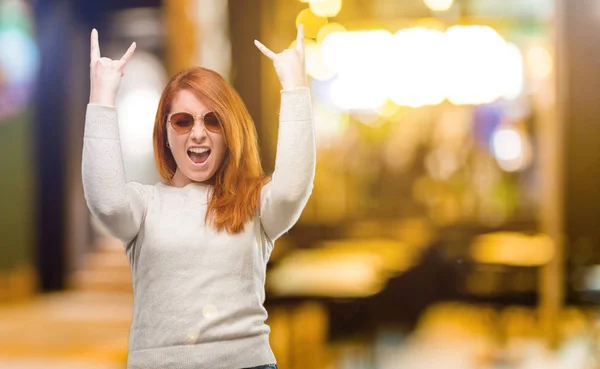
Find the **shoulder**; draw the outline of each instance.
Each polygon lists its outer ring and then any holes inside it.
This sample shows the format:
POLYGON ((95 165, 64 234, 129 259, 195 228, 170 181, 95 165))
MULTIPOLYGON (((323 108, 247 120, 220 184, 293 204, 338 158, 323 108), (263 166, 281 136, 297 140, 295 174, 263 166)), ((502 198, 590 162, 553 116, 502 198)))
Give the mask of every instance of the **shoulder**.
POLYGON ((139 182, 132 181, 125 184, 128 190, 133 192, 144 198, 147 201, 151 200, 154 196, 154 194, 158 191, 158 187, 156 184, 152 185, 147 184, 143 184, 139 182))

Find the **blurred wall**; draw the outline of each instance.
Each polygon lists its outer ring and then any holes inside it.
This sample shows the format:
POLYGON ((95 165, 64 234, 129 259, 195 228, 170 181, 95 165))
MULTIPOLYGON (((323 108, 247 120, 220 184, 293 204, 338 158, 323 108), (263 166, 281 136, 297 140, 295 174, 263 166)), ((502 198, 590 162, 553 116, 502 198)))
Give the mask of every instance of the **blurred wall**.
POLYGON ((559 57, 560 78, 559 83, 561 93, 559 98, 565 127, 565 188, 566 192, 565 215, 565 224, 568 237, 568 252, 572 257, 571 261, 577 264, 596 264, 600 263, 600 171, 600 104, 598 100, 600 95, 600 75, 598 71, 598 62, 600 58, 600 1, 560 0, 561 7, 557 12, 562 15, 559 31, 561 46, 559 57))
POLYGON ((32 183, 33 175, 33 167, 30 141, 30 132, 32 128, 32 106, 28 106, 26 111, 12 115, 0 120, 0 168, 2 168, 0 190, 0 301, 21 294, 28 293, 22 287, 27 284, 32 276, 31 263, 34 238, 34 229, 33 209, 34 203, 32 183))
POLYGON ((33 160, 33 141, 31 136, 35 119, 34 86, 39 64, 38 47, 33 24, 33 13, 27 2, 19 2, 0 0, 0 179, 0 301, 29 294, 35 284, 32 256, 34 252, 35 228, 35 199, 34 188, 35 166, 33 160))

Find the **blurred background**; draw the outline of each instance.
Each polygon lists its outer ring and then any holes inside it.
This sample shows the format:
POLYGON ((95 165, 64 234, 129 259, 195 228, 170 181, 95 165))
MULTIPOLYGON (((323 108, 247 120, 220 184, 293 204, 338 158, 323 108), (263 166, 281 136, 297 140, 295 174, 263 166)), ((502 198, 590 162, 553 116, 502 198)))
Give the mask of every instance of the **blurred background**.
POLYGON ((600 368, 600 132, 600 0, 293 0, 0 0, 0 368, 125 368, 132 299, 130 269, 122 247, 88 214, 81 183, 81 154, 85 111, 89 93, 89 33, 97 27, 103 56, 119 58, 133 40, 139 47, 128 65, 117 102, 127 179, 151 184, 160 180, 153 162, 152 128, 159 97, 169 77, 183 68, 199 65, 218 71, 236 87, 257 124, 264 166, 269 173, 274 167, 280 87, 271 62, 254 47, 255 38, 277 52, 292 45, 298 24, 305 24, 307 64, 317 130, 318 160, 314 192, 297 226, 277 242, 268 267, 267 302, 272 346, 281 369, 419 369, 424 368, 469 369, 600 368))

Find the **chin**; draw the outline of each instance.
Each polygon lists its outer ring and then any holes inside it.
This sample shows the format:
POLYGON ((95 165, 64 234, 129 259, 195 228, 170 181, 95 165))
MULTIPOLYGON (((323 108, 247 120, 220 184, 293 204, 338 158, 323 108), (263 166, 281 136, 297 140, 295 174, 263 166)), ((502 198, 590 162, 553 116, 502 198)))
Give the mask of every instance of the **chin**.
POLYGON ((191 170, 187 169, 189 170, 183 173, 191 180, 195 182, 205 182, 209 181, 214 177, 215 171, 210 170, 209 172, 199 173, 197 171, 191 170))

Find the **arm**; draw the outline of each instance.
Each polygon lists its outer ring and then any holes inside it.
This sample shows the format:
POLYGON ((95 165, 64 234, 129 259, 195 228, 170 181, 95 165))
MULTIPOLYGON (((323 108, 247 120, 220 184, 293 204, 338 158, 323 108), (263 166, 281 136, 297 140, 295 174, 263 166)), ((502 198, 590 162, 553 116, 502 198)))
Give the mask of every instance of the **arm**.
POLYGON ((116 112, 113 107, 89 104, 87 108, 82 159, 82 176, 85 199, 90 210, 114 236, 127 243, 133 239, 139 231, 145 210, 145 199, 143 186, 138 183, 126 183, 116 112))
POLYGON ((274 53, 259 42, 255 41, 256 46, 268 57, 273 61, 278 76, 282 85, 279 131, 275 168, 271 182, 264 186, 261 193, 260 210, 261 222, 267 236, 273 241, 289 230, 297 221, 309 198, 312 191, 315 173, 316 155, 315 135, 310 93, 306 78, 304 56, 304 35, 303 26, 299 25, 298 29, 296 45, 278 54, 274 53))
POLYGON ((261 195, 260 212, 262 225, 266 233, 273 241, 289 230, 297 221, 308 200, 312 190, 315 173, 316 157, 315 137, 309 88, 296 88, 282 91, 279 130, 275 168, 272 180, 264 186, 261 195))
POLYGON ((126 243, 132 240, 139 231, 145 211, 145 202, 144 187, 137 183, 126 183, 124 170, 116 111, 114 107, 114 101, 120 82, 125 64, 131 57, 135 48, 135 42, 121 60, 112 60, 100 57, 100 53, 97 30, 93 30, 91 35, 90 92, 90 102, 87 107, 82 158, 82 176, 85 198, 90 211, 103 223, 112 234, 126 243))

